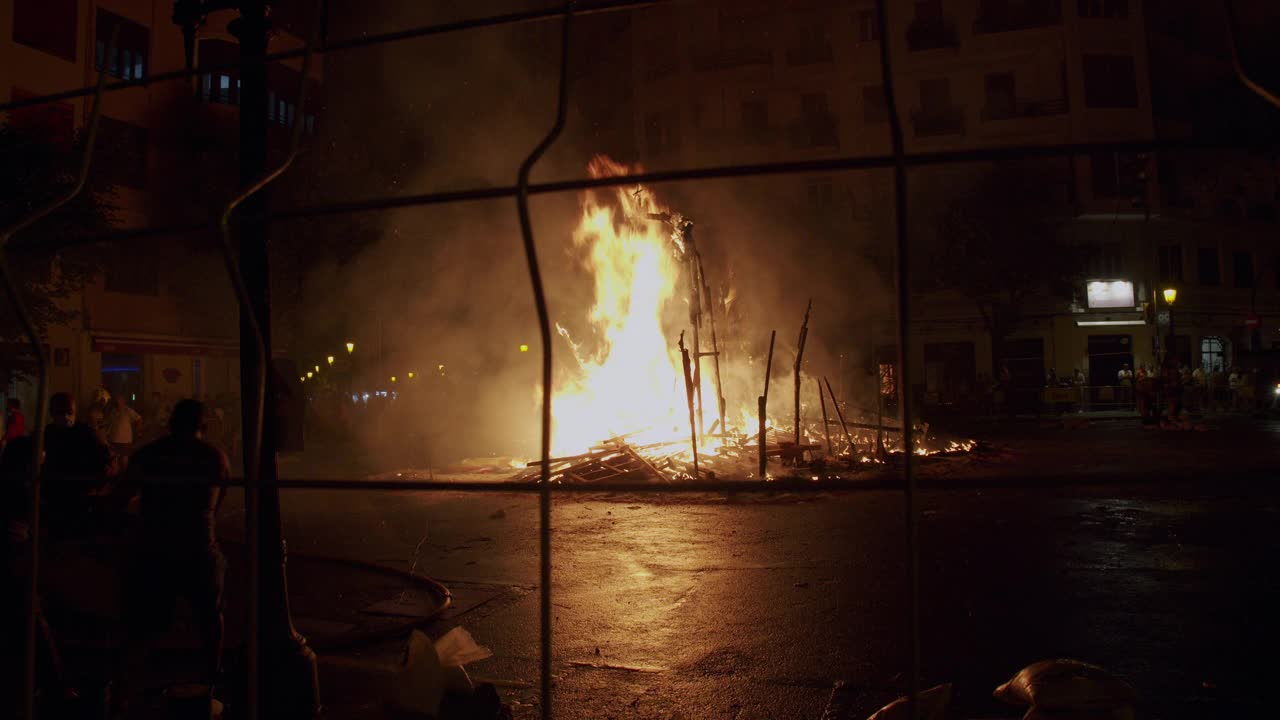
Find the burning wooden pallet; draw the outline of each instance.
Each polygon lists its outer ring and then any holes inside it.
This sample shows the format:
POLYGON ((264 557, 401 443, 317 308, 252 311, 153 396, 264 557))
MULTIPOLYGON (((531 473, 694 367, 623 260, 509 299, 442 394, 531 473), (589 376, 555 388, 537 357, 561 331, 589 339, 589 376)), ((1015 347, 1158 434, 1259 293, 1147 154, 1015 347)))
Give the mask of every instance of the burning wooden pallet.
MULTIPOLYGON (((641 454, 641 450, 656 449, 671 443, 661 443, 641 448, 635 448, 616 437, 586 454, 550 459, 550 482, 583 483, 624 482, 669 482, 672 478, 661 469, 671 465, 671 456, 664 456, 655 462, 641 454)), ((532 461, 526 466, 539 469, 520 475, 519 480, 535 480, 541 477, 541 461, 532 461)))

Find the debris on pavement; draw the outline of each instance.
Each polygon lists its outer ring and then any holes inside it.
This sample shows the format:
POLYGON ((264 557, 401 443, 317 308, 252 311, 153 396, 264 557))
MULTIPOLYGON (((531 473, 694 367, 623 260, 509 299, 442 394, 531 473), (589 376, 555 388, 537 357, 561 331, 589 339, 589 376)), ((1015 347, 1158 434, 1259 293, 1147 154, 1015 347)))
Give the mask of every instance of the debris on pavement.
POLYGON ((1130 685, 1098 666, 1071 659, 1042 660, 1027 666, 993 692, 994 697, 1010 704, 1031 706, 1024 718, 1028 720, 1127 720, 1132 718, 1136 693, 1130 685))
MULTIPOLYGON (((492 652, 487 648, 479 645, 466 629, 455 627, 433 643, 424 633, 416 630, 411 634, 403 663, 399 673, 395 704, 399 711, 436 718, 449 718, 441 713, 442 703, 448 695, 458 695, 468 699, 476 692, 463 666, 468 663, 492 657, 492 652)), ((467 700, 451 700, 451 704, 460 707, 470 707, 467 700)), ((479 700, 482 707, 486 704, 479 700)))

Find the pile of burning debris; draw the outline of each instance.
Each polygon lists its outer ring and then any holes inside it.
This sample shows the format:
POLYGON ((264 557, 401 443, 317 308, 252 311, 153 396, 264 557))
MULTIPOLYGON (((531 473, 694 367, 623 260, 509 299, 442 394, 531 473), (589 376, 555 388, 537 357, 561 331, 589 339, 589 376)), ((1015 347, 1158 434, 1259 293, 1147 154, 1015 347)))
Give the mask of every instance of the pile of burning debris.
MULTIPOLYGON (((759 439, 739 432, 712 437, 713 443, 700 449, 696 468, 689 440, 675 439, 640 444, 631 442, 632 435, 613 437, 598 444, 585 453, 550 459, 549 479, 554 483, 665 483, 723 479, 758 479, 760 452, 759 439)), ((834 443, 827 432, 827 442, 798 442, 772 428, 766 430, 764 452, 766 481, 791 476, 810 479, 842 477, 894 465, 901 460, 900 427, 832 421, 826 425, 830 431, 846 431, 848 439, 834 443)), ((929 436, 927 424, 917 428, 915 455, 937 459, 970 453, 977 444, 971 440, 942 440, 929 436)), ((542 461, 530 461, 513 479, 517 481, 537 481, 541 478, 542 461)), ((805 429, 819 432, 822 427, 815 425, 805 429)))
MULTIPOLYGON (((557 328, 575 362, 555 385, 552 458, 547 469, 551 482, 571 483, 704 481, 714 479, 771 479, 770 458, 783 468, 778 475, 815 478, 891 463, 902 454, 901 428, 880 409, 863 411, 838 400, 830 381, 805 373, 804 354, 813 302, 804 309, 790 373, 794 390, 789 414, 770 412, 769 393, 777 333, 770 333, 767 356, 762 355, 764 331, 735 311, 732 289, 710 282, 690 218, 663 207, 650 189, 638 185, 618 188, 612 196, 584 195, 582 220, 572 236, 576 252, 595 287, 595 301, 580 339, 558 323, 557 328), (816 388, 819 403, 802 403, 802 388, 816 388), (760 367, 764 368, 763 393, 756 393, 760 367)), ((915 428, 913 453, 925 455, 969 450, 972 442, 937 443, 923 426, 915 428)), ((627 168, 597 156, 589 168, 595 176, 628 174, 627 168)), ((528 463, 518 480, 540 480, 544 469, 540 461, 528 463)), ((884 405, 883 393, 876 389, 876 404, 884 405)))

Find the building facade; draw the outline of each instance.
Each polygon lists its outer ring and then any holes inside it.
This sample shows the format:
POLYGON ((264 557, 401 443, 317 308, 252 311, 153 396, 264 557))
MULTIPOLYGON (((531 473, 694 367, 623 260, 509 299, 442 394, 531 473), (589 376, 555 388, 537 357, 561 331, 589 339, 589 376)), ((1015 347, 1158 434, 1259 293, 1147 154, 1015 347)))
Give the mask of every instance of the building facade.
MULTIPOLYGON (((51 392, 68 391, 85 403, 100 386, 141 406, 157 392, 169 399, 239 392, 238 311, 210 236, 190 240, 163 238, 153 243, 121 245, 98 278, 66 303, 77 315, 73 322, 48 328, 51 368, 51 392)), ((94 85, 100 68, 114 79, 134 79, 186 67, 182 30, 171 21, 173 3, 159 0, 0 0, 0 102, 94 85), (109 55, 113 30, 116 48, 109 55)), ((203 218, 234 186, 234 174, 204 180, 223 184, 203 198, 197 185, 183 195, 170 185, 172 165, 192 162, 184 147, 195 127, 218 148, 235 148, 238 123, 238 82, 236 70, 222 69, 184 81, 172 81, 105 93, 99 131, 99 148, 110 144, 119 160, 91 171, 110 174, 116 226, 125 229, 176 219, 172 209, 179 199, 203 206, 203 218)), ((271 127, 283 137, 296 122, 314 133, 316 114, 299 112, 294 103, 302 67, 297 60, 273 64, 269 69, 271 127)), ((86 124, 92 108, 92 97, 15 110, 0 121, 39 127, 66 126, 51 134, 69 137, 86 124)), ((234 62, 238 48, 228 26, 237 13, 219 10, 197 29, 194 60, 197 66, 234 62)), ((301 41, 281 27, 271 35, 269 52, 299 47, 301 41)), ((32 398, 34 386, 20 382, 7 389, 9 396, 32 398)), ((195 177, 206 171, 197 165, 186 172, 195 177)), ((310 81, 319 84, 318 58, 310 81)))
MULTIPOLYGON (((1090 258, 1085 279, 1072 300, 1048 296, 1031 301, 1015 331, 996 350, 975 306, 957 294, 927 293, 916 300, 910 351, 920 384, 913 395, 931 404, 958 404, 976 392, 998 356, 1011 364, 1016 383, 1039 389, 1050 371, 1068 378, 1079 368, 1093 385, 1114 385, 1120 366, 1156 365, 1169 345, 1165 287, 1179 289, 1172 311, 1175 350, 1184 362, 1209 369, 1226 368, 1243 348, 1276 345, 1280 254, 1275 245, 1275 166, 1242 157, 1199 165, 1192 159, 1128 153, 1096 153, 1038 162, 1071 210, 1070 233, 1090 258), (1220 181, 1224 173, 1260 187, 1248 191, 1220 181), (1240 201, 1219 197, 1228 186, 1240 201)), ((686 167, 888 153, 891 149, 880 67, 880 30, 873 1, 842 0, 777 3, 749 0, 663 6, 634 13, 635 147, 647 168, 686 167)), ((908 153, 1008 146, 1152 140, 1160 119, 1153 100, 1147 8, 1140 0, 925 0, 888 4, 896 98, 908 153)), ((893 266, 892 220, 884 221, 891 196, 886 173, 845 173, 792 179, 789 191, 830 234, 866 244, 868 262, 893 266)), ((964 187, 982 168, 945 166, 911 171, 936 186, 964 187)), ((880 349, 867 365, 896 355, 891 318, 876 329, 880 349)))

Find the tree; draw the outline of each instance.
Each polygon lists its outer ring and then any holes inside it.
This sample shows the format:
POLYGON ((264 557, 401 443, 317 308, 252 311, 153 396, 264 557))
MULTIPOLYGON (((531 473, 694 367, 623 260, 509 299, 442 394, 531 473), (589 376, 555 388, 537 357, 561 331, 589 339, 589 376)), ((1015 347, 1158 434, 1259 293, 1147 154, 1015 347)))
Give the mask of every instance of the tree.
POLYGON ((1016 329, 1030 307, 1043 300, 1070 301, 1083 278, 1084 255, 1067 234, 1068 204, 1050 168, 997 166, 981 174, 974 183, 946 201, 934 217, 935 236, 932 243, 916 243, 929 254, 920 265, 924 281, 934 289, 958 293, 974 304, 992 340, 992 376, 997 376, 1002 359, 1003 341, 1016 329))
MULTIPOLYGON (((110 230, 116 209, 103 182, 91 180, 90 185, 66 206, 14 237, 7 255, 10 267, 39 333, 45 337, 50 326, 69 323, 79 313, 65 302, 96 277, 107 249, 100 245, 76 245, 86 239, 101 236, 110 230)), ((67 191, 76 181, 84 140, 82 136, 71 142, 61 141, 40 129, 8 124, 0 126, 0 226, 8 226, 67 191)), ((16 313, 7 301, 0 308, 0 381, 7 385, 30 376, 36 364, 16 313)), ((113 148, 99 148, 96 162, 110 162, 114 154, 113 148)))

